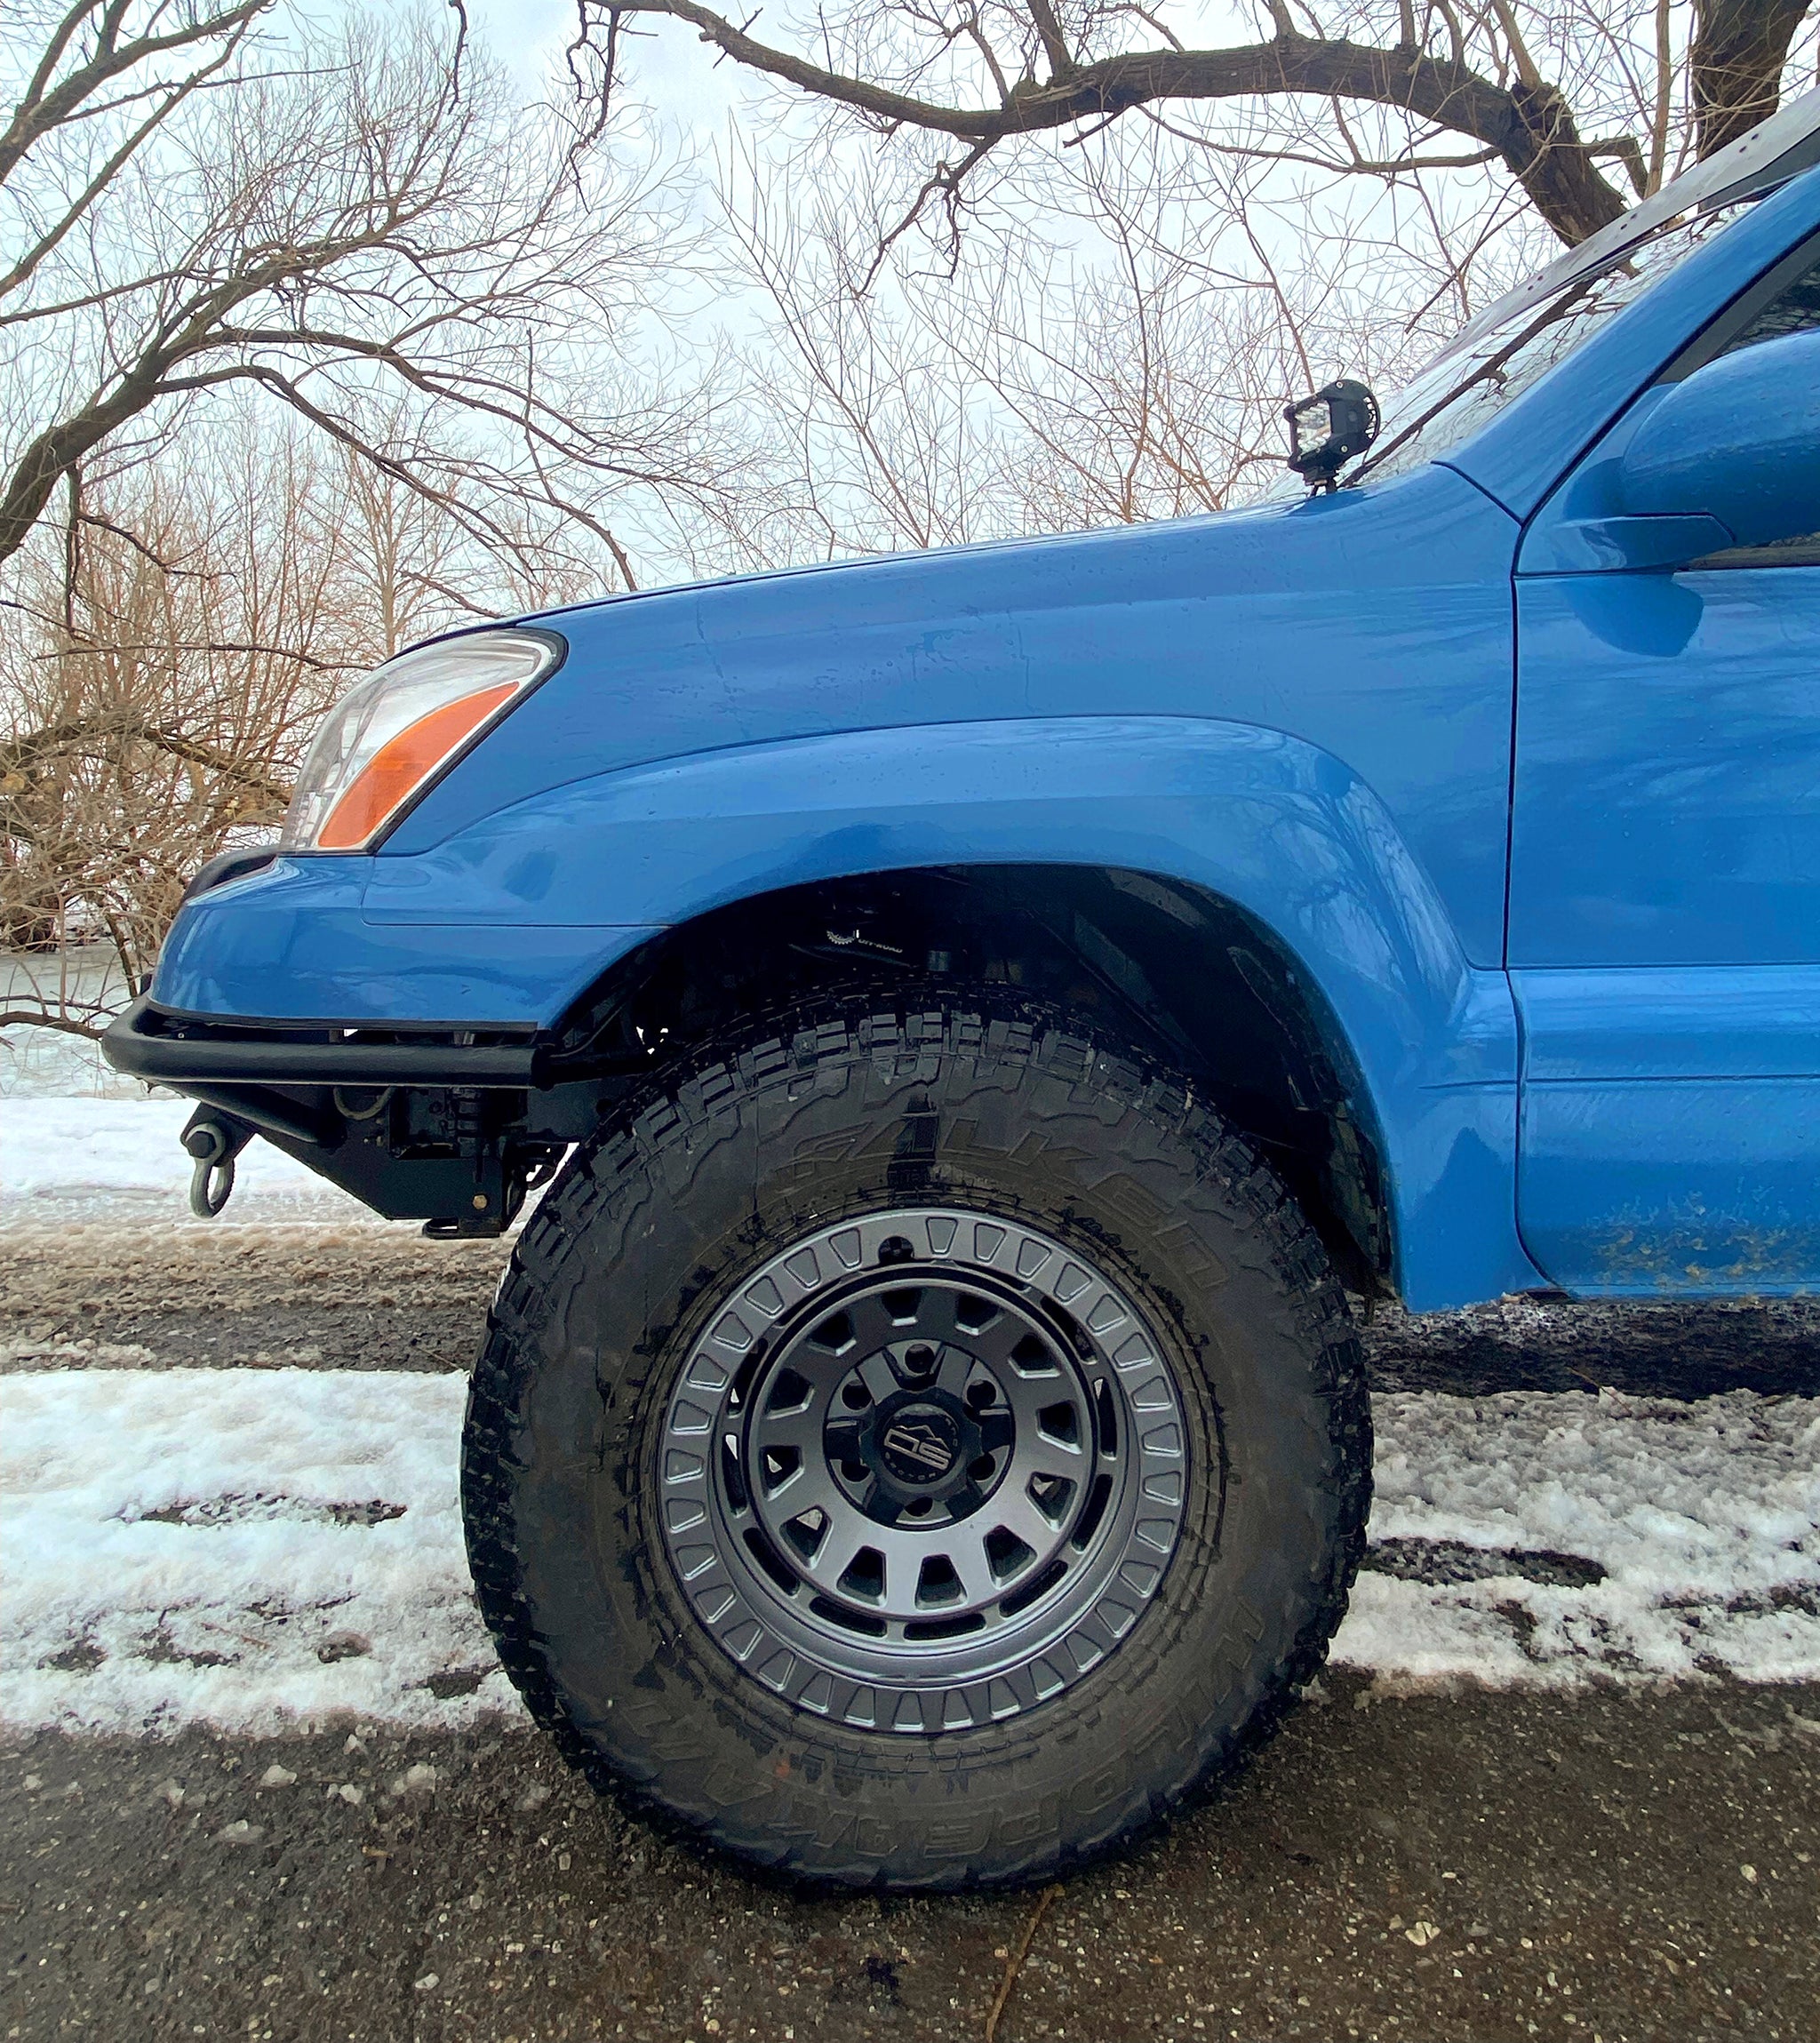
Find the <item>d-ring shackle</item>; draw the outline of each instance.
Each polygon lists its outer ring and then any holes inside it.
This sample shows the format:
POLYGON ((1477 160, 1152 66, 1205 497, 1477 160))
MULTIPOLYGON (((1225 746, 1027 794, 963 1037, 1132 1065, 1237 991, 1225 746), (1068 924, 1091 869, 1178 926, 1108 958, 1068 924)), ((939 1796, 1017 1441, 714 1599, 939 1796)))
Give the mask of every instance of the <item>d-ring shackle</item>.
POLYGON ((254 1131, 244 1124, 205 1109, 199 1109, 186 1127, 180 1137, 183 1148, 195 1160, 189 1191, 190 1209, 199 1218, 212 1218, 220 1214, 233 1193, 235 1174, 235 1159, 254 1131))

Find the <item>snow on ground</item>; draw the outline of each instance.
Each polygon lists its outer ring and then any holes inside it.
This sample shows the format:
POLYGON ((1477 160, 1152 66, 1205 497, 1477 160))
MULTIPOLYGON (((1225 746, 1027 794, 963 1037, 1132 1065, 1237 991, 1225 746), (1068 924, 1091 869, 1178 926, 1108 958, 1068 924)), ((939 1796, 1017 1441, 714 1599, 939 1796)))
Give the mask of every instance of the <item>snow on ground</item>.
POLYGON ((38 1026, 18 1026, 0 1032, 0 1100, 14 1097, 74 1097, 122 1099, 145 1098, 148 1089, 144 1083, 116 1073, 104 1061, 97 1041, 38 1026))
POLYGON ((444 1728, 516 1705, 474 1607, 459 1522, 455 1456, 466 1386, 461 1375, 243 1369, 26 1373, 4 1379, 0 1411, 0 1720, 92 1731, 173 1730, 196 1721, 261 1733, 348 1711, 372 1720, 444 1728))
MULTIPOLYGON (((144 1097, 145 1087, 114 1072, 102 1058, 98 1041, 42 1025, 19 1025, 0 1031, 0 1097, 80 1097, 124 1099, 144 1097)), ((103 944, 43 954, 0 951, 0 1010, 87 1014, 123 1007, 129 999, 116 955, 103 944)))
POLYGON ((1372 1552, 1333 1656, 1409 1687, 1469 1678, 1499 1686, 1569 1686, 1591 1675, 1681 1677, 1704 1670, 1755 1680, 1820 1679, 1820 1401, 1737 1392, 1688 1402, 1600 1393, 1509 1393, 1479 1399, 1408 1393, 1377 1398, 1372 1552))
MULTIPOLYGON (((178 1140, 194 1104, 173 1095, 144 1096, 134 1098, 0 1096, 0 1222, 115 1217, 148 1219, 187 1215, 190 1164, 178 1140)), ((231 1221, 283 1217, 340 1220, 367 1213, 361 1204, 263 1140, 253 1141, 237 1160, 235 1189, 225 1218, 231 1221)))
MULTIPOLYGON (((96 1041, 36 1025, 0 1030, 0 1225, 24 1221, 180 1217, 187 1214, 190 1164, 178 1140, 195 1103, 113 1073, 96 1041)), ((236 1161, 236 1189, 224 1218, 230 1222, 265 1218, 342 1220, 366 1213, 358 1202, 262 1140, 255 1140, 236 1161)), ((41 959, 0 953, 0 1002, 29 1008, 39 996, 53 1004, 60 989, 73 1000, 120 998, 112 953, 92 948, 41 959)))
MULTIPOLYGON (((516 1707, 475 1612, 459 1533, 455 1463, 464 1387, 460 1376, 241 1369, 25 1373, 0 1380, 0 1720, 96 1731, 172 1731, 189 1722, 258 1733, 347 1711, 373 1722, 447 1727, 516 1707)), ((1736 1393, 1692 1404, 1604 1395, 1513 1393, 1476 1400, 1426 1393, 1381 1398, 1373 1563, 1362 1576, 1334 1656, 1398 1687, 1466 1680, 1529 1688, 1728 1673, 1744 1680, 1820 1680, 1820 1401, 1736 1393)))

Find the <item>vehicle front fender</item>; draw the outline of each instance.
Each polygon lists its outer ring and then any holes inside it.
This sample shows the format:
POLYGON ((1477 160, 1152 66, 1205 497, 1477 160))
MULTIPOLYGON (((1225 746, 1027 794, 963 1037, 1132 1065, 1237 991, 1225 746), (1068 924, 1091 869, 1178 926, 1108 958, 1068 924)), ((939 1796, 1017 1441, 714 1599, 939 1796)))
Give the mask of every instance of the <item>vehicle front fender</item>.
POLYGON ((1340 1041, 1337 1062, 1361 1074, 1361 1118, 1375 1130, 1391 1187, 1400 1288, 1413 1306, 1463 1302, 1540 1282, 1513 1232, 1516 1024, 1505 975, 1471 968, 1438 894, 1371 789, 1332 755, 1283 732, 1210 719, 1091 716, 862 730, 710 752, 567 784, 494 814, 420 854, 376 857, 369 865, 361 918, 371 938, 443 930, 451 954, 483 933, 518 930, 530 949, 555 930, 596 932, 588 967, 552 982, 533 1019, 552 1024, 583 987, 660 924, 678 925, 716 907, 809 882, 917 867, 1020 864, 1109 866, 1175 879, 1220 895, 1262 923, 1298 962, 1340 1041))

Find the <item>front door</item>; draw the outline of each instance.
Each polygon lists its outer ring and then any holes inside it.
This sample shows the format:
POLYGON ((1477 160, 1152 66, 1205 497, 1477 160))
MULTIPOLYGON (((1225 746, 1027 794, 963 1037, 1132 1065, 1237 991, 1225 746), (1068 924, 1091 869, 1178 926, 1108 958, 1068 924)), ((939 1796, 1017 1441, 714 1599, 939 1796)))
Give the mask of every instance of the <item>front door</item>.
MULTIPOLYGON (((1783 1293, 1820 1286, 1820 540, 1753 551, 1736 547, 1679 572, 1590 565, 1561 539, 1574 506, 1571 481, 1537 520, 1521 556, 1517 588, 1519 670, 1508 953, 1524 1033, 1518 1224, 1529 1255, 1553 1282, 1582 1294, 1783 1293)), ((1820 270, 1811 271, 1759 321, 1765 339, 1820 320, 1820 270)), ((1611 459, 1609 443, 1583 467, 1611 459)))

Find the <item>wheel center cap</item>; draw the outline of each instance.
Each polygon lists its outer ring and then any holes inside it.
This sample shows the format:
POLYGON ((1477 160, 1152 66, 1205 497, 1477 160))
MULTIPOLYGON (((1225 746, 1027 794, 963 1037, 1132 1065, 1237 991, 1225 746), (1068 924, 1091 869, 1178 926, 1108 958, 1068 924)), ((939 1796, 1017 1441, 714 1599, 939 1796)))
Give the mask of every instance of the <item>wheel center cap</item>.
POLYGON ((960 1428, 952 1416, 936 1404, 920 1402, 901 1406, 882 1424, 877 1437, 877 1453, 886 1471, 900 1482, 920 1486, 939 1482, 951 1472, 961 1451, 960 1428))

